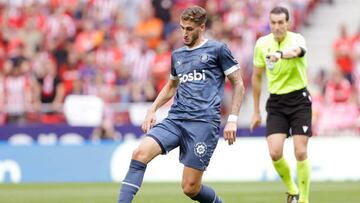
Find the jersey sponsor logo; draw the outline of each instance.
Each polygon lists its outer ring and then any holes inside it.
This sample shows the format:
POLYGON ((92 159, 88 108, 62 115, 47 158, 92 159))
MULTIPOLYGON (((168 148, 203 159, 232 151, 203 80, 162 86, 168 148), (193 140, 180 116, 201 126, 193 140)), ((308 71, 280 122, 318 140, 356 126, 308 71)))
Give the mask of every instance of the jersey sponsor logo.
POLYGON ((194 148, 194 152, 196 156, 201 157, 205 156, 207 152, 207 145, 203 142, 199 142, 195 144, 194 148))
POLYGON ((180 80, 180 83, 184 83, 190 81, 198 81, 205 80, 206 78, 205 74, 205 70, 201 70, 201 72, 196 70, 194 70, 194 71, 187 74, 179 74, 178 76, 180 80))

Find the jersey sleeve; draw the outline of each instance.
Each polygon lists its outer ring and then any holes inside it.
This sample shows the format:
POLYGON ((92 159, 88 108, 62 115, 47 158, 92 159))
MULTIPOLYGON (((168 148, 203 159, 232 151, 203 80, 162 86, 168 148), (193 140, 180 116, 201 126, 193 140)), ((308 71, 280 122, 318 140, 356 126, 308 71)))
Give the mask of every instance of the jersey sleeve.
POLYGON ((253 65, 258 68, 264 68, 266 66, 265 59, 262 47, 259 39, 256 43, 254 50, 253 65))
POLYGON ((178 79, 178 78, 175 67, 174 55, 172 53, 171 58, 171 65, 170 78, 171 80, 175 80, 178 79))
POLYGON ((301 34, 297 34, 296 41, 297 46, 298 46, 303 49, 305 50, 303 51, 307 51, 307 49, 305 39, 301 34))
POLYGON ((222 44, 220 50, 219 57, 220 65, 225 75, 228 75, 239 69, 240 69, 240 67, 236 59, 233 57, 231 52, 228 47, 224 44, 222 44))

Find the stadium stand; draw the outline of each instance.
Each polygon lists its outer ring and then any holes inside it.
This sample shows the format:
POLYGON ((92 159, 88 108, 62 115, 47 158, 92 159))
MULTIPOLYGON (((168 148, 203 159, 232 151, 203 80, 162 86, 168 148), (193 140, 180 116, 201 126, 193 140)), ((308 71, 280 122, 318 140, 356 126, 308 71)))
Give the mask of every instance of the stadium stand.
MULTIPOLYGON (((268 16, 261 14, 266 13, 276 4, 282 4, 290 8, 293 21, 293 30, 298 30, 303 26, 312 26, 308 17, 317 5, 324 2, 319 0, 293 1, 269 0, 271 1, 201 0, 182 1, 176 0, 135 0, 131 1, 107 0, 87 0, 81 1, 69 0, 63 1, 53 0, 38 1, 36 0, 0 1, 0 68, 0 109, 0 125, 41 123, 50 124, 67 123, 63 110, 64 101, 70 95, 92 95, 100 98, 104 101, 103 120, 101 126, 108 126, 111 132, 111 126, 132 123, 129 110, 131 105, 149 102, 153 100, 166 81, 169 74, 170 54, 172 50, 182 45, 176 21, 181 10, 191 4, 198 4, 208 9, 207 37, 227 42, 241 65, 247 90, 251 90, 250 77, 252 66, 252 54, 255 40, 261 35, 270 31, 267 25, 268 16)), ((358 33, 353 37, 352 46, 355 51, 354 64, 359 64, 359 46, 360 42, 358 33)), ((227 114, 230 97, 229 88, 226 88, 223 113, 227 114)), ((359 92, 359 86, 357 81, 353 87, 359 92)), ((360 74, 354 72, 355 78, 360 74)))

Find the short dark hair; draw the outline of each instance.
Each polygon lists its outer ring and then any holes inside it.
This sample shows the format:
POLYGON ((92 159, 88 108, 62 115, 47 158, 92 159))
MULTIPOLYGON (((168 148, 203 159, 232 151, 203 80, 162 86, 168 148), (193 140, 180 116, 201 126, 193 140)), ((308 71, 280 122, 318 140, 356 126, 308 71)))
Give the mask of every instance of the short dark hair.
POLYGON ((276 7, 275 7, 271 10, 270 14, 283 14, 281 13, 285 14, 286 18, 286 21, 290 20, 289 19, 289 12, 287 8, 279 6, 276 7))
POLYGON ((204 24, 205 24, 206 20, 207 20, 207 16, 206 11, 205 9, 199 6, 193 6, 184 10, 181 15, 181 19, 185 21, 191 21, 199 25, 204 24))

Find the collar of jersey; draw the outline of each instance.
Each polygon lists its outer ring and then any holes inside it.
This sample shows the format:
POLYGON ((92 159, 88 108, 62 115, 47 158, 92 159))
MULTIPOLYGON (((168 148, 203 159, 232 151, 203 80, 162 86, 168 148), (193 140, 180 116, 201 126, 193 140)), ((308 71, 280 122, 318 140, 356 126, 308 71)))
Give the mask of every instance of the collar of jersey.
POLYGON ((202 47, 208 40, 209 39, 204 39, 204 41, 202 43, 195 47, 191 48, 187 47, 187 50, 192 50, 202 47))
POLYGON ((275 39, 274 34, 272 34, 272 38, 275 43, 282 44, 288 39, 289 35, 289 31, 288 30, 285 37, 280 43, 275 39))

